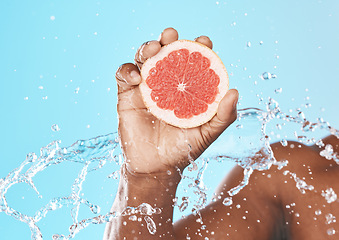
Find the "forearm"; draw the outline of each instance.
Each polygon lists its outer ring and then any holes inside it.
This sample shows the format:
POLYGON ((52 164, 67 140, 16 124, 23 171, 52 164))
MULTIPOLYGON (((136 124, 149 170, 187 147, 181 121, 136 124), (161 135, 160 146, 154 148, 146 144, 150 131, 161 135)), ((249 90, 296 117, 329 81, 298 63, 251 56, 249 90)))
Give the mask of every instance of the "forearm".
POLYGON ((136 174, 132 173, 123 167, 117 195, 112 208, 112 212, 118 212, 118 217, 113 218, 106 228, 104 239, 110 240, 125 239, 159 239, 160 236, 165 239, 174 239, 172 219, 173 219, 173 200, 175 196, 177 186, 180 180, 180 174, 174 169, 171 173, 147 174, 136 174))

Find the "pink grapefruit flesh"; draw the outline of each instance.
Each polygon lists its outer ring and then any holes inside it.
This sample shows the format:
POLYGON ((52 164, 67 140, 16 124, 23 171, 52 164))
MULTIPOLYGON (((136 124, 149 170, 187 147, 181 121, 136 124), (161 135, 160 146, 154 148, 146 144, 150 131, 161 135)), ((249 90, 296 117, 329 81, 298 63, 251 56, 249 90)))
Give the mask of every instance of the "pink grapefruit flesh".
POLYGON ((153 115, 167 123, 182 128, 190 128, 199 126, 209 121, 216 113, 219 103, 228 90, 229 82, 226 69, 219 57, 209 48, 199 43, 187 40, 179 40, 163 47, 158 54, 146 61, 143 65, 141 71, 142 81, 139 87, 146 106, 153 115))

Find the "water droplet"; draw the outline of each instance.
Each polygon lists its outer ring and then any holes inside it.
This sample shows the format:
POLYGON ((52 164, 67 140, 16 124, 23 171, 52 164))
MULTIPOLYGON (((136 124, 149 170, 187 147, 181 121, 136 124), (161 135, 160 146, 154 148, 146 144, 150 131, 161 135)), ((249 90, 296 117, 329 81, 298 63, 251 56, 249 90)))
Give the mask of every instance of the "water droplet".
POLYGON ((334 228, 331 228, 327 230, 327 234, 330 235, 330 236, 335 234, 336 232, 334 228))
POLYGON ((250 41, 249 40, 246 44, 247 47, 251 47, 251 45, 252 45, 250 41))
POLYGON ((259 44, 262 45, 263 45, 263 41, 260 41, 259 44))
POLYGON ((335 153, 334 154, 332 145, 328 144, 324 147, 326 148, 320 152, 320 156, 324 157, 328 160, 330 160, 334 157, 335 153))
POLYGON ((147 228, 150 234, 154 235, 156 232, 156 226, 153 220, 149 216, 145 216, 144 218, 145 222, 146 220, 147 228))
POLYGON ((92 205, 91 204, 90 209, 92 212, 92 213, 97 214, 100 212, 100 207, 96 205, 92 205))
POLYGON ((225 206, 229 206, 232 205, 233 201, 231 197, 226 197, 225 199, 224 197, 223 203, 225 206))
POLYGON ((282 92, 282 88, 277 88, 276 90, 275 88, 275 93, 278 94, 282 92))
POLYGON ((181 212, 185 211, 188 206, 189 201, 188 203, 188 197, 183 197, 182 200, 182 202, 180 206, 179 207, 179 211, 181 212))
POLYGON ((51 127, 51 130, 55 132, 61 131, 60 130, 60 129, 58 125, 57 124, 53 124, 51 127))
POLYGON ((337 199, 337 195, 332 188, 328 188, 328 190, 327 188, 324 192, 323 189, 321 195, 325 198, 328 203, 331 203, 336 201, 337 199))
POLYGON ((24 100, 28 100, 28 97, 25 97, 24 100))
POLYGON ((137 216, 135 215, 133 215, 129 217, 129 220, 133 221, 137 221, 137 216))
POLYGON ((325 216, 326 218, 326 224, 329 224, 337 222, 336 221, 336 217, 332 214, 330 213, 325 216))
POLYGON ((55 16, 50 16, 50 20, 54 21, 55 20, 55 16))
POLYGON ((80 87, 77 87, 74 91, 74 93, 78 94, 78 93, 80 89, 80 87))
POLYGON ((52 237, 53 240, 62 240, 66 238, 62 235, 56 234, 55 233, 52 237))
POLYGON ((315 215, 319 216, 320 214, 321 216, 322 211, 319 209, 315 211, 315 215))
POLYGON ((261 76, 262 79, 264 80, 268 80, 274 78, 276 78, 276 75, 272 74, 268 72, 264 72, 261 76))
POLYGON ((37 87, 41 90, 43 90, 45 88, 42 86, 37 87))

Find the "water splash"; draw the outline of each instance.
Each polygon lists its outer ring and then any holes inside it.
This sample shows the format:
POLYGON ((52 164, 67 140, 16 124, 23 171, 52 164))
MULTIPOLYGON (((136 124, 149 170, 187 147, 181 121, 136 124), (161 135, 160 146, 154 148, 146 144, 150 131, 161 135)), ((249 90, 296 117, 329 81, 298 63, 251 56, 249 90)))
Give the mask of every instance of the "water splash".
MULTIPOLYGON (((71 239, 83 229, 92 224, 103 224, 118 216, 129 216, 131 221, 139 220, 135 214, 141 214, 150 233, 154 234, 156 230, 156 224, 150 216, 161 213, 160 209, 152 208, 149 204, 144 203, 137 207, 128 207, 121 212, 102 212, 101 208, 96 202, 92 202, 83 195, 83 184, 90 174, 104 168, 110 167, 110 173, 106 176, 110 181, 118 181, 120 174, 119 170, 123 160, 117 134, 113 133, 87 140, 80 140, 69 147, 60 147, 60 141, 54 141, 41 149, 39 157, 36 153, 29 153, 22 164, 0 180, 0 211, 26 224, 31 229, 31 239, 44 239, 38 224, 51 212, 66 207, 71 207, 70 216, 73 222, 69 229, 69 234, 54 234, 52 239, 71 239), (70 194, 51 198, 47 203, 32 215, 25 214, 17 210, 7 201, 6 196, 10 188, 20 183, 25 183, 33 189, 38 196, 42 197, 33 180, 38 173, 57 165, 65 164, 66 162, 79 164, 82 166, 70 189, 70 194), (82 208, 88 208, 93 216, 84 218, 78 214, 82 208)), ((233 128, 227 131, 195 162, 191 158, 191 164, 182 175, 182 182, 187 182, 184 191, 191 190, 196 199, 183 195, 180 202, 175 199, 174 204, 182 213, 187 212, 200 216, 199 210, 206 206, 208 198, 207 193, 208 188, 204 183, 204 174, 210 163, 215 162, 221 164, 225 161, 232 161, 244 168, 244 178, 240 185, 235 187, 228 191, 228 196, 224 196, 223 205, 230 206, 233 202, 232 198, 248 184, 251 174, 255 171, 267 170, 274 165, 282 169, 288 164, 287 160, 277 161, 270 146, 273 134, 268 134, 268 125, 274 123, 274 129, 281 132, 285 123, 296 124, 300 129, 293 134, 296 141, 307 144, 315 144, 320 147, 325 147, 320 154, 329 160, 339 163, 338 157, 334 152, 332 146, 323 143, 308 135, 318 129, 323 130, 339 138, 339 131, 331 127, 329 123, 320 118, 313 122, 309 121, 300 109, 296 109, 295 114, 290 113, 286 114, 280 108, 278 103, 274 99, 269 98, 265 109, 250 108, 239 110, 237 121, 233 128)), ((315 188, 299 178, 293 172, 285 171, 286 174, 290 174, 296 183, 296 187, 303 193, 311 191, 315 188)), ((323 191, 323 196, 329 203, 337 200, 336 194, 330 188, 323 191)), ((281 138, 277 137, 283 146, 288 146, 287 137, 281 138)), ((328 217, 327 222, 334 221, 328 217)))
POLYGON ((328 188, 328 189, 322 191, 321 195, 325 198, 328 203, 331 203, 336 201, 337 199, 337 195, 332 188, 328 188))
POLYGON ((101 211, 99 207, 81 196, 82 185, 85 180, 87 174, 103 167, 106 163, 112 163, 118 171, 121 160, 116 134, 110 134, 87 140, 80 140, 76 142, 71 146, 66 148, 59 147, 60 141, 54 141, 41 149, 39 158, 35 153, 29 153, 23 163, 16 169, 11 172, 5 177, 0 180, 0 211, 14 218, 27 224, 31 231, 31 235, 32 239, 42 239, 42 234, 37 224, 49 213, 65 206, 73 206, 71 213, 73 224, 70 228, 70 234, 66 237, 63 235, 54 235, 53 239, 68 239, 73 237, 83 227, 96 222, 101 222, 108 219, 111 214, 108 214, 78 221, 78 214, 81 206, 87 206, 93 214, 97 214, 101 211), (6 194, 10 188, 19 183, 26 183, 34 190, 39 197, 42 197, 35 185, 33 179, 37 174, 52 166, 61 164, 66 162, 70 162, 83 164, 83 167, 74 182, 72 186, 70 195, 62 197, 57 197, 50 199, 48 203, 40 209, 32 216, 27 215, 20 212, 11 207, 6 198, 6 194), (89 169, 93 165, 95 166, 89 169))
POLYGON ((296 174, 287 170, 282 173, 285 175, 290 174, 296 183, 296 186, 299 191, 303 194, 306 194, 306 190, 311 191, 315 190, 313 185, 309 185, 303 180, 298 177, 297 176, 296 174))

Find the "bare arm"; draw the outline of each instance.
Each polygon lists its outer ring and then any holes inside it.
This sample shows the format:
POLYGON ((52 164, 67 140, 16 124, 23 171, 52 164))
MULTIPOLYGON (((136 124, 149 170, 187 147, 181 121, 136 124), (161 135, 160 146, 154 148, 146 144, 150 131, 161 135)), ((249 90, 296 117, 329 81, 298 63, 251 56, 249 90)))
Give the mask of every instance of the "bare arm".
MULTIPOLYGON (((229 90, 225 97, 221 100, 217 113, 210 121, 199 127, 188 129, 182 129, 168 125, 156 118, 148 112, 142 100, 138 86, 141 80, 138 69, 146 59, 158 53, 164 43, 168 44, 177 39, 177 32, 173 29, 167 29, 162 35, 160 42, 152 41, 144 44, 139 48, 135 58, 137 65, 130 63, 122 65, 118 70, 116 75, 118 86, 118 102, 119 132, 125 163, 116 198, 112 208, 112 212, 122 212, 128 206, 136 208, 144 203, 148 204, 153 208, 159 208, 161 213, 152 215, 130 214, 114 218, 106 227, 104 239, 159 239, 159 235, 165 239, 175 239, 172 222, 173 208, 173 200, 177 186, 180 180, 180 176, 177 170, 182 171, 190 163, 189 155, 195 159, 200 156, 205 149, 236 119, 236 106, 238 95, 237 90, 229 90), (146 221, 155 223, 157 231, 148 230, 146 221), (137 221, 134 221, 133 215, 137 217, 137 221), (138 220, 141 216, 140 223, 138 220)), ((211 47, 213 43, 206 37, 200 37, 195 40, 211 47)))
POLYGON ((248 185, 236 195, 232 197, 232 204, 228 206, 223 205, 224 198, 228 196, 228 191, 232 188, 237 186, 243 180, 243 169, 237 165, 225 178, 220 185, 216 193, 216 199, 203 209, 201 211, 201 220, 199 216, 191 215, 184 219, 179 220, 174 226, 177 239, 184 239, 188 236, 192 239, 205 239, 207 236, 209 240, 230 239, 256 239, 265 240, 279 239, 281 238, 273 238, 277 236, 281 237, 283 222, 283 212, 279 200, 278 190, 276 186, 277 177, 274 169, 263 172, 256 171, 252 174, 251 179, 248 185), (269 173, 271 178, 266 178, 269 173))
POLYGON ((125 166, 122 170, 122 176, 119 187, 118 193, 112 208, 112 211, 125 212, 126 216, 119 217, 115 218, 107 225, 104 239, 135 239, 144 239, 147 235, 147 239, 159 239, 159 237, 165 237, 165 239, 174 239, 173 228, 172 221, 173 223, 173 200, 175 197, 176 187, 180 180, 180 174, 174 171, 172 175, 164 174, 139 174, 128 171, 125 166), (126 208, 130 206, 137 207, 136 213, 131 213, 126 208), (150 215, 146 215, 147 211, 153 213, 150 215))
MULTIPOLYGON (((168 125, 158 120, 147 111, 142 101, 138 87, 140 81, 139 68, 145 60, 158 52, 163 44, 155 41, 143 45, 138 51, 136 57, 136 64, 123 64, 117 72, 119 129, 124 156, 126 161, 123 169, 118 191, 112 210, 123 214, 113 219, 106 227, 104 239, 177 239, 203 239, 207 237, 211 239, 273 239, 277 236, 281 237, 287 231, 283 229, 286 213, 282 208, 294 195, 286 193, 295 188, 295 181, 288 176, 284 176, 273 167, 270 171, 253 173, 250 184, 232 199, 234 203, 230 206, 225 206, 222 202, 228 190, 239 184, 243 176, 241 168, 237 167, 221 185, 218 191, 219 198, 201 211, 201 217, 192 215, 173 224, 173 200, 180 178, 179 171, 183 170, 189 163, 188 156, 188 144, 192 147, 190 154, 195 159, 236 119, 236 110, 237 94, 236 90, 230 90, 221 103, 216 116, 209 122, 200 127, 188 130, 179 129, 168 125), (129 207, 136 207, 134 214, 129 207)), ((291 158, 291 149, 283 149, 279 144, 273 146, 277 157, 283 159, 287 156, 291 158)), ((298 149, 293 149, 293 157, 296 163, 305 156, 310 156, 298 149)), ((159 42, 169 43, 175 40, 171 34, 164 34, 159 42)), ((337 152, 338 145, 332 137, 324 140, 324 144, 331 143, 337 152)), ((203 37, 204 44, 212 46, 208 38, 203 37)), ((293 172, 298 171, 292 163, 293 172)))

